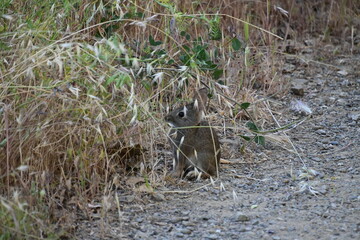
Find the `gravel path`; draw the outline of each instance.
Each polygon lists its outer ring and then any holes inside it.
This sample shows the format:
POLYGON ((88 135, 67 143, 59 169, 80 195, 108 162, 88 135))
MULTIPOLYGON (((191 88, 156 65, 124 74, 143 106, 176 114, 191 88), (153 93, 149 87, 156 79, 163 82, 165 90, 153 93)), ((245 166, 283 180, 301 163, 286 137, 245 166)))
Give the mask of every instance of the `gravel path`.
POLYGON ((285 65, 294 70, 286 76, 292 79, 296 87, 304 90, 304 97, 289 93, 285 98, 276 100, 282 104, 269 104, 277 113, 276 117, 282 125, 300 118, 299 114, 290 109, 290 102, 298 98, 309 105, 313 112, 312 117, 287 133, 297 149, 307 168, 303 168, 303 163, 296 155, 268 141, 266 147, 258 147, 251 165, 243 162, 222 165, 221 182, 216 182, 214 188, 208 180, 197 182, 184 180, 178 184, 169 184, 165 187, 159 187, 157 194, 134 194, 120 193, 121 213, 117 212, 116 206, 105 218, 96 215, 92 221, 82 221, 79 225, 76 233, 79 239, 238 239, 360 239, 360 72, 360 56, 338 57, 330 63, 335 67, 317 64, 303 64, 300 60, 288 58, 285 65), (174 193, 165 192, 173 190, 179 191, 174 193))

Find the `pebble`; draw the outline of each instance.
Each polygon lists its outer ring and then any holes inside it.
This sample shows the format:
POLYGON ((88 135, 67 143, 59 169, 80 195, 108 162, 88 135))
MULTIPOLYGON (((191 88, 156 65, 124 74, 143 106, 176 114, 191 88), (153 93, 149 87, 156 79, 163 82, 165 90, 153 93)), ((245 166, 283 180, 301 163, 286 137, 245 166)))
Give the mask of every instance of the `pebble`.
POLYGON ((238 229, 239 232, 246 232, 247 231, 245 227, 246 226, 240 226, 238 229))
POLYGON ((355 113, 353 114, 349 114, 350 119, 354 121, 358 121, 360 118, 360 113, 355 113))
POLYGON ((187 221, 183 221, 183 225, 188 227, 192 227, 197 225, 193 222, 187 221))
POLYGON ((159 202, 164 201, 166 200, 165 196, 163 194, 159 193, 155 193, 152 195, 152 199, 159 202))
POLYGON ((320 129, 316 131, 317 134, 322 135, 326 135, 327 132, 325 130, 321 129, 320 129))
POLYGON ((205 239, 209 239, 213 240, 214 238, 214 240, 218 239, 218 235, 214 234, 211 234, 207 236, 206 235, 205 239))
POLYGON ((190 234, 193 232, 188 228, 184 228, 180 230, 181 233, 186 234, 190 234))
POLYGON ((205 221, 209 221, 207 220, 211 219, 207 216, 203 216, 201 219, 205 221))
POLYGON ((292 86, 291 89, 292 93, 299 96, 304 96, 304 88, 301 86, 292 86))
POLYGON ((190 218, 186 217, 176 217, 169 220, 171 223, 178 223, 182 221, 186 221, 190 218))
POLYGON ((234 220, 237 222, 245 222, 250 220, 249 216, 246 215, 242 213, 236 213, 234 217, 234 220))
POLYGON ((176 236, 174 237, 183 238, 184 238, 184 234, 180 232, 176 232, 174 235, 176 236))
POLYGON ((328 186, 326 185, 322 185, 322 186, 318 188, 320 189, 317 189, 319 193, 323 194, 324 196, 328 191, 328 186))
POLYGON ((344 76, 348 75, 348 72, 345 70, 340 70, 342 71, 338 71, 337 73, 342 76, 344 76))
POLYGON ((360 196, 355 196, 357 195, 353 196, 350 196, 349 199, 351 201, 356 201, 360 199, 360 196))
POLYGON ((322 160, 318 157, 312 157, 311 159, 314 161, 319 162, 322 160))

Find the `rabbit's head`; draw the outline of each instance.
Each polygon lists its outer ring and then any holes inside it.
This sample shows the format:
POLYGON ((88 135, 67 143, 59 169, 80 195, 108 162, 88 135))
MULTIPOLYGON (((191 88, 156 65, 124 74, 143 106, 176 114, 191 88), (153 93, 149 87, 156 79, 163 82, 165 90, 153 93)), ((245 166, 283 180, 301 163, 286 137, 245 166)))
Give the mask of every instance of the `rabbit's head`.
POLYGON ((199 124, 202 120, 204 115, 205 105, 206 102, 208 98, 207 97, 207 90, 208 89, 204 88, 197 91, 194 95, 193 102, 184 106, 178 108, 174 110, 169 114, 165 117, 165 121, 172 127, 178 127, 195 126, 199 124))

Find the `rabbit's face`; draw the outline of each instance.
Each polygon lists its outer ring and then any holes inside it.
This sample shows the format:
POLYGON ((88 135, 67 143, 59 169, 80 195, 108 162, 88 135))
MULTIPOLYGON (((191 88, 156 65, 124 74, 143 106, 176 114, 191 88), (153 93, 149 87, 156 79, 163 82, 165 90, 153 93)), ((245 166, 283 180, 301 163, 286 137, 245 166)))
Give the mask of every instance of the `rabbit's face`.
POLYGON ((169 114, 165 117, 165 121, 172 127, 180 127, 193 126, 197 125, 201 122, 203 115, 203 111, 198 107, 196 102, 193 103, 189 104, 188 104, 182 107, 180 107, 174 110, 169 114))

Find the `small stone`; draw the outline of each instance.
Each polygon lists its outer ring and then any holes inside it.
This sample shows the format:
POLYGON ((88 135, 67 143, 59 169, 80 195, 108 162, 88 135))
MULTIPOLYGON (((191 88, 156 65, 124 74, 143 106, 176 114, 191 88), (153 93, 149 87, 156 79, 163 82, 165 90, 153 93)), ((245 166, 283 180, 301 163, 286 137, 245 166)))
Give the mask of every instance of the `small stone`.
POLYGON ((164 195, 160 193, 154 193, 152 196, 153 200, 158 201, 159 202, 167 200, 166 199, 164 195))
POLYGON ((185 221, 183 221, 183 225, 188 227, 192 227, 197 225, 193 222, 185 221))
MULTIPOLYGON (((174 237, 183 238, 184 236, 184 234, 180 232, 176 232, 174 235, 176 236, 174 237)), ((144 239, 146 239, 145 237, 144 239)))
POLYGON ((203 216, 201 219, 205 221, 208 221, 210 218, 206 216, 203 216))
POLYGON ((288 231, 295 231, 297 229, 294 227, 288 227, 288 231))
POLYGON ((318 192, 324 195, 328 192, 328 186, 326 185, 322 185, 318 190, 318 192))
POLYGON ((292 86, 291 88, 291 92, 296 95, 300 96, 304 96, 304 88, 300 86, 292 86))
POLYGON ((342 84, 340 85, 344 86, 348 86, 349 85, 349 81, 350 80, 346 79, 340 83, 342 84))
POLYGON ((296 68, 296 66, 292 64, 287 64, 287 63, 283 65, 283 70, 282 68, 283 73, 292 73, 296 68))
POLYGON ((317 157, 313 157, 310 159, 316 162, 320 162, 321 160, 321 159, 317 157))
POLYGON ((354 121, 358 121, 360 118, 360 113, 352 113, 354 114, 349 114, 350 119, 354 121))
POLYGON ((181 217, 176 217, 169 220, 169 221, 174 224, 177 223, 181 222, 182 220, 183 222, 183 218, 181 217))
POLYGON ((179 231, 184 234, 191 234, 192 232, 190 229, 186 228, 182 229, 179 231))
POLYGON ((207 236, 206 235, 205 239, 209 239, 213 240, 214 238, 214 240, 218 239, 218 235, 214 234, 211 234, 207 236))
POLYGON ((326 131, 322 129, 320 129, 316 131, 317 134, 322 135, 326 135, 326 131))
POLYGON ((356 201, 360 199, 360 196, 350 196, 349 199, 351 201, 356 201))
POLYGON ((336 72, 340 75, 344 76, 348 75, 348 72, 346 70, 343 70, 336 72))
POLYGON ((244 226, 240 226, 238 229, 239 232, 246 232, 247 231, 245 227, 244 226))
POLYGON ((248 226, 246 227, 245 228, 246 231, 250 231, 254 228, 252 226, 248 226))
POLYGON ((242 213, 237 213, 234 218, 235 221, 240 222, 245 222, 250 220, 250 218, 246 215, 242 213))
POLYGON ((138 231, 135 236, 135 239, 144 239, 148 237, 147 233, 145 232, 138 231))
POLYGON ((308 84, 308 80, 304 79, 293 79, 291 84, 291 88, 290 88, 293 94, 294 93, 296 95, 300 96, 304 96, 304 89, 307 84, 308 84))

